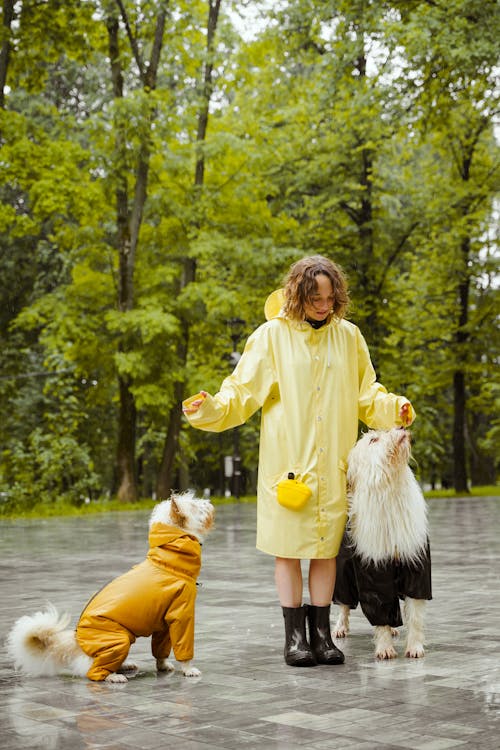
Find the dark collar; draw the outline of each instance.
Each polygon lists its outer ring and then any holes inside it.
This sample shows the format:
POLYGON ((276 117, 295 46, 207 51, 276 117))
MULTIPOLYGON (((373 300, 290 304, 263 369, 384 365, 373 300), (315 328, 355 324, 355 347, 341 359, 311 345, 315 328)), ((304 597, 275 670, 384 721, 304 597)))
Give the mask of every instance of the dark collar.
POLYGON ((310 324, 314 329, 318 329, 325 325, 327 322, 328 318, 323 319, 325 320, 320 320, 320 321, 308 319, 306 317, 306 322, 310 324))

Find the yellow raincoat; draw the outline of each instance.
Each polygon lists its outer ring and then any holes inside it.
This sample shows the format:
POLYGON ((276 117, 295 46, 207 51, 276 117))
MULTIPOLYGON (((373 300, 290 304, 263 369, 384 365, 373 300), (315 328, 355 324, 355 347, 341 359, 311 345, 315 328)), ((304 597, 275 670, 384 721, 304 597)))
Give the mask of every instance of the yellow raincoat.
POLYGON ((92 598, 82 613, 76 629, 76 638, 82 650, 95 659, 87 674, 88 679, 99 681, 105 679, 107 675, 118 670, 127 657, 131 644, 140 636, 152 636, 152 653, 157 660, 169 657, 172 646, 176 660, 183 661, 192 659, 194 652, 194 611, 196 595, 196 582, 201 564, 201 545, 197 539, 176 527, 156 522, 151 527, 149 535, 149 551, 145 560, 109 583, 92 598))
POLYGON ((408 399, 389 393, 377 380, 366 343, 358 328, 348 321, 335 319, 315 330, 309 323, 288 320, 276 305, 276 291, 266 303, 266 315, 269 319, 249 337, 241 358, 232 374, 224 380, 216 396, 208 395, 196 413, 185 415, 192 426, 207 431, 220 431, 243 424, 257 409, 262 408, 257 499, 257 549, 274 556, 305 559, 326 559, 337 556, 343 534, 347 515, 346 480, 347 456, 357 439, 358 418, 371 428, 388 429, 402 424, 398 412, 408 399), (287 509, 277 503, 277 486, 290 472, 309 486, 313 495, 301 511, 287 509))

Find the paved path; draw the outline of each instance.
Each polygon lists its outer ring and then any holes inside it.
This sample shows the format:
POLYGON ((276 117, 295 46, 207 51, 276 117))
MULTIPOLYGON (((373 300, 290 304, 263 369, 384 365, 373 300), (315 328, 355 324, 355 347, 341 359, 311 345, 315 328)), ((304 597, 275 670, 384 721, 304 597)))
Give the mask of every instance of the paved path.
POLYGON ((30 680, 15 674, 7 661, 2 641, 15 618, 40 608, 47 600, 73 615, 73 623, 90 595, 102 584, 145 556, 148 513, 113 513, 96 517, 0 522, 1 580, 0 649, 0 747, 4 750, 43 748, 50 750, 126 750, 135 749, 216 750, 244 748, 259 750, 398 750, 497 749, 500 745, 499 697, 500 565, 500 498, 431 500, 430 507, 434 599, 427 608, 428 652, 423 660, 410 660, 403 657, 381 664, 373 659, 370 627, 358 609, 351 615, 352 636, 339 644, 346 654, 345 666, 292 669, 283 662, 283 623, 274 588, 272 559, 255 550, 255 506, 223 506, 217 511, 217 528, 204 544, 197 613, 196 664, 204 671, 200 679, 186 679, 179 675, 156 675, 147 639, 140 639, 130 651, 141 670, 127 685, 110 685, 65 677, 30 680))

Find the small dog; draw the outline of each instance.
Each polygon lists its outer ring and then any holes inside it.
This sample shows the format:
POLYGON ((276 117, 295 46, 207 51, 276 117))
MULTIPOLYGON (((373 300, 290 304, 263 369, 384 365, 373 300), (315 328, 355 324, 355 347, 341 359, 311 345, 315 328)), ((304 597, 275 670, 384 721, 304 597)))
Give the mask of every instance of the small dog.
POLYGON ((87 676, 90 680, 118 683, 128 682, 124 672, 137 670, 135 665, 124 663, 131 645, 138 636, 152 636, 152 651, 159 671, 174 671, 177 667, 186 677, 197 677, 202 673, 191 664, 194 650, 194 610, 196 595, 196 582, 201 564, 201 541, 214 525, 214 508, 209 501, 196 498, 192 492, 186 492, 161 502, 154 508, 149 521, 149 551, 145 560, 106 585, 91 598, 80 617, 76 630, 68 630, 69 615, 59 615, 55 607, 49 605, 46 610, 18 619, 7 636, 7 649, 16 669, 33 676, 48 676, 68 672, 75 676, 87 676), (177 665, 167 660, 172 647, 177 665))
POLYGON ((424 613, 426 601, 431 599, 431 566, 426 503, 420 488, 408 464, 411 455, 410 436, 407 430, 397 428, 386 431, 369 431, 360 438, 349 454, 347 478, 349 506, 349 520, 337 561, 337 576, 333 600, 340 605, 340 613, 334 631, 335 638, 345 637, 349 631, 350 609, 354 609, 359 602, 363 612, 371 624, 375 626, 375 654, 378 659, 390 659, 398 656, 391 639, 398 632, 393 629, 403 624, 398 600, 404 599, 404 615, 408 629, 405 653, 407 657, 418 658, 424 656, 424 613))

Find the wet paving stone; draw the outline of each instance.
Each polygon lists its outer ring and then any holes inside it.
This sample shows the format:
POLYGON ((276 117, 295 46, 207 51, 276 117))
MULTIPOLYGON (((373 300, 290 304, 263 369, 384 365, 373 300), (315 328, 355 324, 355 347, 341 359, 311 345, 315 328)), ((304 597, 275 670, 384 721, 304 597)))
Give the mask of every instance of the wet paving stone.
MULTIPOLYGON (((434 598, 427 607, 427 649, 425 658, 411 661, 403 656, 404 628, 396 642, 399 658, 379 663, 373 657, 372 629, 359 609, 352 612, 350 638, 336 642, 347 655, 344 666, 292 669, 283 662, 283 617, 274 592, 274 560, 255 550, 255 505, 227 505, 217 508, 216 530, 205 540, 196 614, 196 665, 203 671, 200 678, 187 679, 178 674, 156 674, 148 639, 138 639, 129 654, 140 670, 126 685, 113 685, 69 677, 29 678, 16 674, 8 660, 4 644, 7 632, 17 617, 42 609, 47 602, 71 614, 73 625, 90 596, 105 583, 144 558, 147 548, 148 512, 113 513, 76 518, 0 521, 0 566, 2 601, 0 616, 0 745, 3 750, 42 748, 49 750, 127 750, 136 749, 217 750, 248 748, 259 750, 446 750, 453 748, 496 750, 500 728, 499 628, 500 620, 500 498, 467 498, 429 500, 434 598)), ((332 605, 332 625, 338 614, 332 605)))

